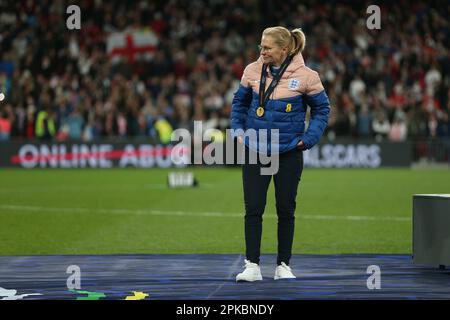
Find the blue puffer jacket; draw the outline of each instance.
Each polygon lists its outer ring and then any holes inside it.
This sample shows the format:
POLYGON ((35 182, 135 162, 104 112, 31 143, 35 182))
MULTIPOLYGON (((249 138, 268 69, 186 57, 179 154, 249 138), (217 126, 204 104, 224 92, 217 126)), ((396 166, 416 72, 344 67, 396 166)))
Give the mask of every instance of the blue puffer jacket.
MULTIPOLYGON (((259 106, 259 86, 262 64, 262 58, 246 67, 240 85, 233 98, 231 117, 231 128, 235 130, 233 136, 243 135, 237 129, 242 129, 248 134, 248 129, 253 129, 259 132, 263 129, 267 129, 267 142, 251 139, 246 135, 244 140, 246 145, 251 149, 270 154, 278 152, 283 153, 296 148, 300 140, 304 142, 306 150, 312 148, 320 139, 327 125, 330 108, 330 103, 317 73, 305 66, 302 55, 298 54, 293 59, 283 75, 280 81, 265 105, 265 111, 262 117, 257 116, 256 111, 259 106), (270 129, 278 129, 278 135, 279 143, 275 145, 276 149, 271 147, 270 142, 271 136, 270 129), (311 108, 309 125, 305 133, 305 118, 307 106, 311 108)), ((269 71, 266 83, 266 90, 273 78, 269 71)))

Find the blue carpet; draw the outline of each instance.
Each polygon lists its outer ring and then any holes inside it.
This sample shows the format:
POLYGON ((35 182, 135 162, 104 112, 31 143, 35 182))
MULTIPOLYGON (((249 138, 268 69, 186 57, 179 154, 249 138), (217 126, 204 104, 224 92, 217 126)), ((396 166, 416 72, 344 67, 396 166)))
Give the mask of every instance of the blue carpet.
POLYGON ((235 275, 243 270, 244 256, 235 254, 149 254, 147 255, 58 255, 36 256, 0 256, 0 299, 67 299, 71 300, 87 298, 90 291, 92 299, 124 299, 131 296, 136 292, 143 298, 154 300, 220 299, 231 300, 245 299, 258 300, 262 299, 287 300, 312 299, 450 299, 450 271, 424 266, 413 265, 411 255, 383 255, 363 254, 341 255, 292 255, 291 266, 298 279, 279 281, 273 280, 276 256, 270 254, 261 256, 261 267, 264 281, 252 283, 235 283, 235 275), (81 271, 81 289, 71 292, 67 287, 67 268, 71 265, 78 265, 81 271), (373 290, 367 288, 367 267, 371 265, 378 265, 381 271, 381 288, 373 290))

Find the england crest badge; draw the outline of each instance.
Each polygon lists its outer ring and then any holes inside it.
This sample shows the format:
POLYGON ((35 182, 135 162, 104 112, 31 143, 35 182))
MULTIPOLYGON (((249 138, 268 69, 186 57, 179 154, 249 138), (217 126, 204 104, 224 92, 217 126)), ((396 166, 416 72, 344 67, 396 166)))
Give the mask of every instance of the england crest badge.
POLYGON ((288 83, 288 89, 291 90, 298 90, 300 86, 300 81, 297 79, 290 79, 288 83))

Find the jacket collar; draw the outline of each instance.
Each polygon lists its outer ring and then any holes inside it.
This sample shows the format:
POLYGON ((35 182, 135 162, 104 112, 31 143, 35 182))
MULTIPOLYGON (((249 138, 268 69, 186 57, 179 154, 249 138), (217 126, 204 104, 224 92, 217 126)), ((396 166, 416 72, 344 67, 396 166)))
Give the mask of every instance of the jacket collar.
MULTIPOLYGON (((286 70, 282 77, 283 78, 288 78, 290 74, 291 74, 300 68, 304 66, 305 66, 304 59, 301 53, 299 52, 298 54, 293 57, 293 59, 286 70)), ((263 60, 261 56, 260 56, 257 61, 259 68, 262 69, 263 64, 263 60)))

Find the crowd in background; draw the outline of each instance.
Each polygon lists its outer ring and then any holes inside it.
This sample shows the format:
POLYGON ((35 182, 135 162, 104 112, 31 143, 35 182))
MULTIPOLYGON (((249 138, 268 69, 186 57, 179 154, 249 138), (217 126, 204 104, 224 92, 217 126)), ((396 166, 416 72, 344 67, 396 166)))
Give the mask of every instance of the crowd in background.
POLYGON ((179 128, 192 129, 194 120, 202 120, 204 128, 216 128, 223 131, 228 128, 232 99, 246 65, 257 59, 261 32, 265 27, 279 25, 289 28, 301 27, 306 35, 305 63, 318 72, 330 99, 332 109, 326 134, 327 138, 350 137, 385 139, 396 141, 420 137, 450 137, 450 22, 450 3, 443 1, 401 1, 381 3, 381 29, 369 30, 366 25, 368 3, 355 4, 350 1, 285 1, 281 2, 220 0, 166 1, 78 1, 81 12, 81 30, 68 30, 66 25, 68 1, 27 1, 0 1, 0 90, 6 97, 0 104, 0 139, 53 139, 59 141, 77 139, 153 137, 166 144, 169 131, 179 128), (160 39, 151 59, 115 62, 108 57, 106 39, 110 33, 150 28, 160 39))

